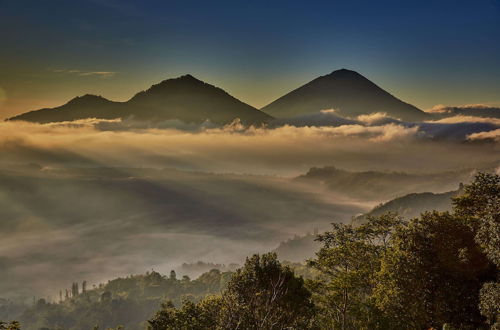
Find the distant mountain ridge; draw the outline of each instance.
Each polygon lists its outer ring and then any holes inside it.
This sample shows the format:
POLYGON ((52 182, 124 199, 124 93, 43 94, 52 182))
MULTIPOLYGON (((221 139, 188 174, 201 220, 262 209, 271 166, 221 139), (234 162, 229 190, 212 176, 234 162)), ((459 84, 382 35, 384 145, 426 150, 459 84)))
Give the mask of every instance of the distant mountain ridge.
POLYGON ((264 107, 261 110, 277 118, 286 118, 315 113, 327 109, 336 109, 341 116, 353 118, 360 115, 383 111, 392 117, 408 121, 420 121, 431 118, 429 114, 415 107, 396 98, 357 72, 345 69, 341 69, 317 78, 285 95, 264 107))
POLYGON ((165 80, 147 89, 136 94, 126 102, 114 102, 100 96, 87 94, 73 99, 62 106, 31 111, 8 119, 44 123, 66 121, 89 118, 111 119, 115 118, 145 120, 157 122, 174 119, 190 123, 198 123, 208 120, 217 124, 227 124, 238 118, 245 124, 265 124, 273 121, 270 126, 276 126, 282 124, 328 126, 332 123, 352 124, 358 116, 371 114, 376 112, 385 113, 389 117, 408 122, 420 122, 458 114, 463 115, 498 116, 497 109, 487 109, 483 107, 475 111, 469 109, 447 108, 437 111, 425 112, 412 105, 402 101, 389 93, 362 75, 352 70, 341 69, 319 77, 279 98, 259 110, 235 98, 222 89, 204 82, 188 74, 175 78, 165 80), (331 111, 324 112, 332 109, 337 117, 333 118, 331 111))
POLYGON ((401 197, 399 197, 377 206, 367 213, 360 216, 356 217, 356 221, 363 221, 368 216, 379 216, 387 212, 396 212, 408 220, 420 216, 420 214, 426 211, 434 210, 442 212, 452 210, 452 198, 462 193, 463 193, 461 184, 458 190, 441 193, 424 192, 422 193, 411 193, 401 197))
POLYGON ((88 118, 111 119, 115 118, 160 121, 176 119, 186 122, 201 122, 208 120, 220 124, 226 124, 238 118, 245 124, 262 124, 272 119, 272 117, 247 104, 240 101, 221 89, 197 79, 189 74, 180 77, 163 81, 144 91, 138 93, 126 102, 114 102, 97 95, 86 95, 75 98, 63 105, 55 108, 49 108, 28 112, 11 118, 8 120, 21 120, 42 123, 68 121, 88 118))
POLYGON ((7 119, 10 120, 20 120, 32 122, 43 123, 67 121, 90 118, 109 119, 120 118, 121 116, 124 103, 111 101, 100 96, 88 94, 82 96, 76 97, 65 104, 61 106, 53 108, 46 108, 32 111, 7 119))
POLYGON ((453 190, 462 182, 468 182, 470 178, 471 170, 461 170, 457 171, 422 174, 399 172, 369 171, 356 172, 337 168, 333 166, 320 167, 322 168, 313 167, 305 174, 294 179, 299 181, 316 183, 331 191, 360 200, 383 201, 391 200, 412 193, 421 193, 430 191, 442 193, 453 190))

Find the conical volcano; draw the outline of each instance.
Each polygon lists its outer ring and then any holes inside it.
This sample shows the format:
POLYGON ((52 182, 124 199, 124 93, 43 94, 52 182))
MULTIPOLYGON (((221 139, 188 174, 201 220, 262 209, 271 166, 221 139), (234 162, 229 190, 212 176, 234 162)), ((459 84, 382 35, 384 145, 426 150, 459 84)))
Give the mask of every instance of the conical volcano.
POLYGON ((415 107, 398 99, 375 84, 357 72, 345 69, 341 69, 317 78, 285 95, 261 109, 263 111, 277 118, 286 118, 315 113, 327 109, 335 109, 343 116, 353 118, 357 116, 377 112, 386 112, 389 116, 408 121, 419 121, 428 118, 428 114, 415 107))

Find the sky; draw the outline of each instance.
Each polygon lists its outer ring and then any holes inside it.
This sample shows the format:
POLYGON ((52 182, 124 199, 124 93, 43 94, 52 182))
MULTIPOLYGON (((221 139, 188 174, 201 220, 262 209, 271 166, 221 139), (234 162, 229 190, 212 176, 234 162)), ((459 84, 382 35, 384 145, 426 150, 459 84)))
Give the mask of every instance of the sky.
POLYGON ((61 105, 77 95, 92 93, 117 101, 124 101, 155 83, 187 73, 222 88, 241 100, 259 108, 320 75, 342 68, 356 70, 399 98, 425 110, 439 104, 450 105, 477 104, 500 106, 500 0, 386 1, 351 0, 347 1, 215 1, 63 0, 0 0, 0 119, 30 110, 61 105))

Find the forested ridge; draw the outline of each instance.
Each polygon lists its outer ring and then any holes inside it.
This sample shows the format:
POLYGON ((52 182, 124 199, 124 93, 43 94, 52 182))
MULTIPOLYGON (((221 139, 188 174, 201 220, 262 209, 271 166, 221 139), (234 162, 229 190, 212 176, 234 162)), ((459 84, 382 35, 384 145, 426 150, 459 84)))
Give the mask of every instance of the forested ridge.
POLYGON ((320 247, 315 256, 304 265, 280 262, 274 253, 249 256, 244 265, 233 272, 209 271, 193 281, 187 277, 178 279, 174 271, 167 277, 156 272, 116 279, 96 288, 80 290, 76 283, 68 293, 62 291, 59 303, 49 303, 42 299, 26 310, 16 322, 0 324, 0 329, 103 329, 112 328, 164 330, 169 329, 451 329, 500 329, 500 284, 497 279, 500 260, 500 175, 479 173, 471 184, 465 186, 459 195, 452 198, 453 210, 449 212, 428 211, 416 218, 407 221, 397 214, 390 212, 375 216, 368 216, 363 223, 344 224, 334 223, 330 230, 316 236, 320 247))

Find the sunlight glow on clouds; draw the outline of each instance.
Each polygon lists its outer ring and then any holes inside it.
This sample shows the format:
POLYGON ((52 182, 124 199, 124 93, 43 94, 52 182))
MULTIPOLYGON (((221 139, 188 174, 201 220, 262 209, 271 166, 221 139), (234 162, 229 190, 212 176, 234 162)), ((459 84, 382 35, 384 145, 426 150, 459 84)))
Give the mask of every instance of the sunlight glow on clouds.
POLYGON ((385 120, 391 120, 391 119, 395 120, 399 120, 399 119, 388 116, 386 112, 375 112, 377 113, 373 113, 365 115, 360 115, 356 117, 357 120, 370 125, 377 123, 383 122, 385 120))
POLYGON ((482 117, 470 116, 458 115, 456 116, 448 117, 437 120, 429 121, 426 122, 433 123, 440 123, 444 124, 449 123, 487 123, 496 125, 500 126, 500 118, 494 118, 482 117))
POLYGON ((500 142, 500 129, 497 129, 492 131, 486 132, 475 133, 471 134, 468 136, 468 140, 476 141, 481 140, 490 140, 498 142, 500 142))
MULTIPOLYGON (((314 126, 297 127, 287 125, 271 129, 267 128, 245 127, 238 122, 216 129, 208 125, 197 127, 176 126, 176 122, 165 123, 165 128, 149 128, 143 125, 136 128, 127 121, 89 119, 80 121, 47 124, 43 125, 23 122, 5 122, 0 124, 0 153, 6 156, 1 161, 22 162, 37 162, 44 166, 49 166, 54 163, 107 166, 131 166, 170 167, 200 171, 292 175, 300 174, 312 167, 333 164, 354 169, 383 169, 394 170, 403 169, 420 171, 475 166, 480 163, 497 161, 498 144, 473 145, 453 142, 436 143, 416 126, 408 126, 392 123, 373 126, 365 126, 360 124, 342 125, 336 127, 314 126)), ((469 140, 477 139, 478 135, 470 135, 469 140)))

